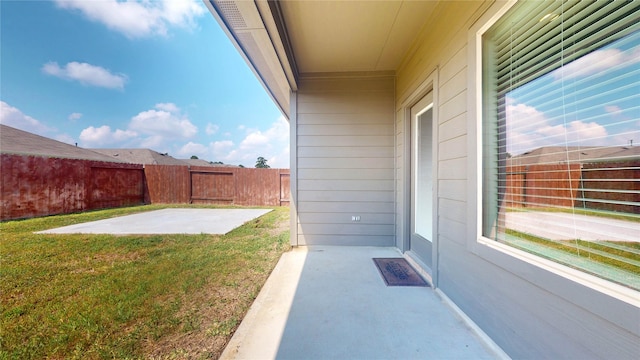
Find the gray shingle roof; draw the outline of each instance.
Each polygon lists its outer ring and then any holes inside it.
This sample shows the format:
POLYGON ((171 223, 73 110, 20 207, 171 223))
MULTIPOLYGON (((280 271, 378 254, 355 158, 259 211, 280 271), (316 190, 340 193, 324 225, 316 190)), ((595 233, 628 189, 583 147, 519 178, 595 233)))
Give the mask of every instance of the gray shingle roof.
POLYGON ((223 164, 219 164, 209 163, 208 161, 201 159, 180 159, 183 161, 187 163, 192 166, 200 166, 221 167, 239 167, 236 165, 223 164))
POLYGON ((575 146, 571 147, 555 146, 542 147, 508 159, 508 165, 554 164, 570 162, 585 163, 589 162, 610 161, 616 161, 636 159, 640 158, 640 146, 593 147, 583 147, 575 146))
POLYGON ((188 165, 185 161, 173 158, 167 154, 162 154, 150 149, 119 149, 90 149, 93 151, 125 162, 134 164, 157 165, 188 165))
POLYGON ((55 140, 14 128, 6 125, 0 124, 0 153, 40 156, 55 158, 64 158, 90 160, 113 162, 122 162, 118 160, 90 150, 71 145, 55 140))

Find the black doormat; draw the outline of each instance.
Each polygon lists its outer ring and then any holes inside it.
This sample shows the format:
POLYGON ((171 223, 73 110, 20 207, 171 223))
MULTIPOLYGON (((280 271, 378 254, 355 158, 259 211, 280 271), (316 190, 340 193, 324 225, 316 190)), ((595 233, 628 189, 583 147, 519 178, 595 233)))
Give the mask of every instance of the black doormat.
POLYGON ((428 287, 429 285, 414 269, 404 258, 372 258, 375 264, 379 270, 387 286, 417 286, 428 287))

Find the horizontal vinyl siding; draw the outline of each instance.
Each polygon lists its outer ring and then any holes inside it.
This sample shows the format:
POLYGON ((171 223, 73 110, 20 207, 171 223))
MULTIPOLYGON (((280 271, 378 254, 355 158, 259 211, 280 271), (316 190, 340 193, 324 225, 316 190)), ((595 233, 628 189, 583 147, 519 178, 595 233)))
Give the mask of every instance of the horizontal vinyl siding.
POLYGON ((366 124, 344 125, 314 125, 305 125, 300 128, 298 134, 299 136, 312 135, 316 135, 320 133, 324 136, 344 136, 344 134, 358 134, 361 136, 388 136, 393 129, 393 124, 366 124))
POLYGON ((350 219, 353 214, 362 214, 360 215, 375 213, 382 214, 389 213, 389 209, 393 207, 393 203, 386 202, 372 201, 357 202, 335 201, 330 202, 322 201, 315 202, 313 201, 305 201, 300 203, 298 208, 299 216, 303 216, 304 213, 310 213, 312 216, 319 213, 338 213, 342 216, 346 216, 350 219))
POLYGON ((301 161, 298 166, 299 169, 384 169, 386 170, 393 166, 393 158, 364 158, 354 157, 350 158, 338 157, 329 157, 325 158, 319 157, 314 157, 301 161))
POLYGON ((328 78, 302 79, 299 86, 297 108, 297 177, 298 245, 352 245, 393 246, 395 237, 394 138, 394 78, 387 76, 378 77, 328 78), (352 222, 352 216, 360 216, 360 221, 352 222))
POLYGON ((326 147, 318 146, 320 147, 306 146, 306 147, 299 149, 298 156, 306 158, 320 157, 341 158, 341 157, 348 158, 386 158, 384 159, 392 158, 394 154, 392 147, 367 146, 363 147, 339 146, 326 147))
POLYGON ((298 184, 298 189, 302 190, 313 191, 378 191, 387 192, 394 184, 393 180, 369 180, 365 182, 358 180, 336 180, 332 181, 316 180, 300 180, 298 184))
MULTIPOLYGON (((331 212, 327 213, 304 213, 300 214, 300 222, 307 224, 351 224, 351 216, 336 212, 331 212)), ((392 224, 394 220, 394 214, 388 213, 379 213, 374 212, 370 213, 362 213, 360 225, 375 224, 392 224)))
POLYGON ((373 180, 386 180, 384 179, 393 180, 393 172, 389 172, 389 169, 359 169, 356 171, 346 171, 343 169, 302 169, 298 171, 298 179, 303 180, 312 179, 319 180, 354 180, 365 181, 370 179, 373 180))
POLYGON ((640 348, 639 327, 640 309, 557 274, 505 253, 492 253, 490 258, 475 238, 469 238, 475 223, 469 223, 469 203, 477 194, 468 194, 469 169, 474 169, 477 148, 469 148, 468 121, 469 104, 467 87, 469 79, 468 57, 470 50, 467 43, 470 27, 489 6, 480 2, 441 2, 425 29, 418 37, 397 72, 396 89, 396 187, 398 204, 396 208, 398 243, 402 242, 406 214, 402 202, 406 195, 405 182, 402 177, 407 175, 405 155, 409 149, 403 143, 406 138, 404 105, 413 93, 430 74, 437 70, 438 80, 435 85, 438 157, 437 227, 438 264, 437 275, 438 287, 500 346, 512 357, 534 359, 637 358, 640 348))

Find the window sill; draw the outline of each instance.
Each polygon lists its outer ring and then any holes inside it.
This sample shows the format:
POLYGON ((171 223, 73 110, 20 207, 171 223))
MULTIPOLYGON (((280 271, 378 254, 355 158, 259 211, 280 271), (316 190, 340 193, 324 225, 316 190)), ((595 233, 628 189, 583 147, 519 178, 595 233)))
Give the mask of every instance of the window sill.
MULTIPOLYGON (((626 302, 640 308, 640 292, 581 271, 555 262, 499 242, 483 237, 479 237, 478 243, 490 248, 508 255, 563 277, 569 280, 591 288, 598 291, 626 302)), ((481 253, 484 252, 479 249, 481 253)))
POLYGON ((534 285, 615 323, 619 326, 635 334, 639 334, 640 330, 637 324, 637 317, 628 316, 640 308, 640 292, 581 271, 495 241, 484 237, 479 237, 474 251, 478 256, 534 285))

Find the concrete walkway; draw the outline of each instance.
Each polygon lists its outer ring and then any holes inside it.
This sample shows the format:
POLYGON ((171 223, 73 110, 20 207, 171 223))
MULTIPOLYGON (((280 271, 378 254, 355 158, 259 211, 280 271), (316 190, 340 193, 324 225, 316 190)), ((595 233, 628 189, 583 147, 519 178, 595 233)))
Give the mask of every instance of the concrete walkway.
POLYGON ((396 248, 360 247, 303 247, 284 254, 222 355, 220 359, 484 359, 507 358, 502 351, 464 319, 438 291, 425 287, 387 287, 372 260, 376 257, 402 257, 396 248))

